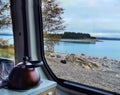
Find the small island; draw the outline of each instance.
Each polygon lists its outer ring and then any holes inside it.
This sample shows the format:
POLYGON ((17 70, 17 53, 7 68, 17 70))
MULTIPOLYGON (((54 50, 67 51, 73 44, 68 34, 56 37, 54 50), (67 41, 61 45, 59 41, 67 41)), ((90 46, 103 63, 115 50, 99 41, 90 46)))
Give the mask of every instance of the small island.
POLYGON ((95 44, 98 40, 97 41, 96 37, 94 37, 87 33, 81 33, 69 32, 65 32, 62 34, 49 34, 49 36, 54 36, 55 38, 55 36, 60 38, 60 41, 65 42, 74 42, 85 43, 89 44, 88 43, 92 44, 90 43, 95 44))
POLYGON ((64 34, 57 34, 60 35, 62 39, 96 39, 96 37, 92 37, 90 34, 86 33, 81 33, 77 32, 79 33, 73 32, 64 32, 64 34))

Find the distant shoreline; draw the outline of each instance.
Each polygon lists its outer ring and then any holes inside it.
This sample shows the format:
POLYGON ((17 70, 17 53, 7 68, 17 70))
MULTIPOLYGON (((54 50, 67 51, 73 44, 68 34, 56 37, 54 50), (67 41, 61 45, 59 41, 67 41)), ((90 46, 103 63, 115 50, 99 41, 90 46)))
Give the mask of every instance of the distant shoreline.
POLYGON ((59 41, 66 42, 73 42, 86 43, 91 43, 102 42, 100 40, 96 39, 62 39, 59 41))
POLYGON ((0 32, 0 36, 13 36, 13 34, 1 33, 0 32))
POLYGON ((107 37, 96 37, 96 39, 101 40, 111 40, 120 41, 120 38, 116 38, 110 37, 111 38, 107 37))

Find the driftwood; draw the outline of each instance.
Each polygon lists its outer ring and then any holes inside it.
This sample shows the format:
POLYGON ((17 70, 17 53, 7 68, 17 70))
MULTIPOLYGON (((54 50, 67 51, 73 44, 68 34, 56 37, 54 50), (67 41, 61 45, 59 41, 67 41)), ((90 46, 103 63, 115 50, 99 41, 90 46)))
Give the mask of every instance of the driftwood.
POLYGON ((72 62, 74 64, 82 66, 83 68, 95 70, 95 69, 99 68, 99 63, 88 60, 86 57, 82 56, 77 56, 73 54, 68 54, 65 59, 66 59, 66 61, 72 62))

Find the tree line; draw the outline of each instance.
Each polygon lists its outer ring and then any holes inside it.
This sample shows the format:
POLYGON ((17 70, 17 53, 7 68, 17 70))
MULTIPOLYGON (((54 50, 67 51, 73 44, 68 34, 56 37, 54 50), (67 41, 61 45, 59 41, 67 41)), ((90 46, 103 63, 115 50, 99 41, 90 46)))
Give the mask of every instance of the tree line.
POLYGON ((53 37, 51 36, 55 37, 53 36, 59 36, 59 38, 64 39, 96 39, 96 37, 94 37, 87 33, 81 33, 69 32, 65 32, 62 34, 49 34, 49 36, 53 37))
MULTIPOLYGON (((52 37, 46 34, 52 33, 56 33, 60 31, 63 31, 64 30, 66 26, 64 25, 64 21, 61 15, 64 13, 64 9, 60 6, 58 1, 56 0, 42 0, 42 15, 43 27, 43 31, 45 35, 48 40, 46 40, 45 39, 44 44, 46 47, 46 51, 54 51, 54 47, 56 43, 57 44, 59 41, 60 40, 58 36, 53 37, 52 35, 52 37)), ((0 0, 0 33, 3 26, 5 26, 11 25, 12 19, 11 21, 10 10, 10 4, 9 0, 5 1, 7 0, 0 0)), ((0 45, 1 47, 6 44, 5 43, 3 40, 2 40, 1 40, 0 45)))
MULTIPOLYGON (((45 40, 44 43, 44 44, 46 48, 46 51, 50 51, 54 52, 54 48, 55 44, 57 44, 60 40, 61 39, 95 39, 95 37, 93 37, 89 34, 81 33, 70 32, 66 32, 63 34, 58 34, 58 32, 65 30, 66 27, 64 23, 65 22, 62 17, 62 14, 64 14, 64 10, 56 0, 42 0, 42 13, 43 27, 44 37, 49 40, 45 40)), ((0 7, 1 5, 0 10, 0 31, 2 27, 7 25, 11 25, 12 20, 11 22, 10 9, 10 5, 9 0, 7 1, 9 2, 4 2, 4 0, 0 0, 0 7), (6 12, 7 10, 7 14, 6 12)), ((3 44, 4 43, 1 43, 1 47, 3 44)))

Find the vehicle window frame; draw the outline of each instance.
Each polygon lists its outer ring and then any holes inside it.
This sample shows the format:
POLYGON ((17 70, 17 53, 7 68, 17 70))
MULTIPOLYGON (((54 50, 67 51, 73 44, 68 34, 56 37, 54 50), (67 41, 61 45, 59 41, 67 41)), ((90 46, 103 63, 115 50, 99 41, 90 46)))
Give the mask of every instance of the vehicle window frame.
MULTIPOLYGON (((108 91, 93 87, 85 85, 78 83, 73 82, 71 81, 65 80, 58 78, 57 77, 50 68, 48 64, 47 63, 44 52, 44 43, 43 34, 42 21, 42 17, 41 4, 41 0, 34 0, 35 3, 39 5, 40 6, 36 6, 34 11, 37 12, 36 15, 37 13, 36 18, 36 22, 38 25, 34 28, 36 28, 40 29, 38 30, 41 31, 37 37, 38 37, 41 39, 37 42, 37 45, 40 46, 40 53, 39 55, 44 64, 41 68, 42 68, 42 69, 46 75, 48 79, 56 81, 58 85, 59 85, 66 88, 71 89, 75 91, 77 91, 81 93, 85 93, 88 94, 89 92, 89 95, 97 95, 95 94, 100 95, 106 94, 109 95, 117 95, 117 93, 112 92, 108 91), (38 43, 39 42, 40 40, 40 43, 38 43)), ((21 60, 21 58, 20 57, 24 55, 22 53, 19 57, 17 52, 16 54, 15 52, 15 56, 18 56, 15 58, 21 60)), ((11 2, 13 5, 15 0, 11 0, 13 2, 11 2)), ((19 39, 15 38, 14 41, 15 39, 15 41, 19 39)), ((15 47, 16 50, 18 47, 15 47)), ((14 22, 13 27, 15 24, 14 22)), ((13 11, 12 15, 14 13, 13 11)), ((14 18, 13 21, 15 20, 14 18)), ((21 0, 23 1, 25 0, 21 0)), ((22 28, 24 28, 23 26, 22 28)), ((18 33, 17 35, 19 35, 18 33)), ((23 36, 22 34, 21 36, 23 36)), ((25 41, 24 43, 26 43, 25 41)), ((16 38, 16 35, 15 36, 16 38)))

